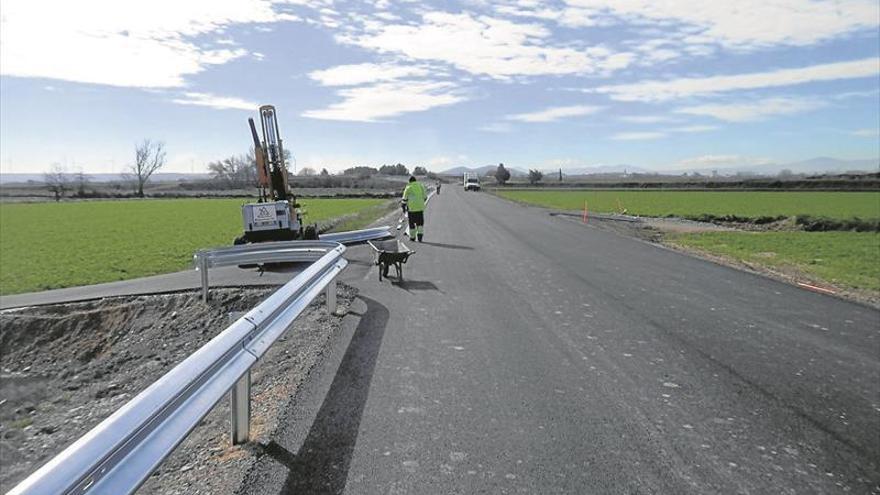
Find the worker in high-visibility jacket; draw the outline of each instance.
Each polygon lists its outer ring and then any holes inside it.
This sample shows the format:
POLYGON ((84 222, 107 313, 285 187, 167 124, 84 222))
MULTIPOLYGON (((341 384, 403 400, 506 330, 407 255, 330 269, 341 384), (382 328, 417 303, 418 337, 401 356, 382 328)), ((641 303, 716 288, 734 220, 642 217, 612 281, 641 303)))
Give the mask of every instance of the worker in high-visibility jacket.
POLYGON ((424 233, 424 213, 427 196, 427 192, 424 186, 413 176, 411 176, 408 183, 403 192, 403 200, 406 204, 409 226, 409 233, 410 239, 414 241, 417 239, 421 243, 424 233))

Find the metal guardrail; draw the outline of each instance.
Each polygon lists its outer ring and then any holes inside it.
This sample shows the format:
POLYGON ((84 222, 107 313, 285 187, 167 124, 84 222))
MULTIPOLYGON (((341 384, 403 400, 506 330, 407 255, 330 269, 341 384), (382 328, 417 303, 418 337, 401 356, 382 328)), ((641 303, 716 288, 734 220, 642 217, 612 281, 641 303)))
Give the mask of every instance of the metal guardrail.
POLYGON ((225 266, 242 265, 263 263, 300 262, 314 262, 330 250, 341 244, 353 244, 391 237, 390 226, 322 235, 318 241, 283 241, 246 244, 198 251, 194 256, 194 263, 201 276, 202 300, 207 301, 209 297, 209 282, 208 273, 210 268, 225 266))
POLYGON ((325 241, 333 241, 348 245, 363 243, 370 240, 377 240, 395 236, 390 230, 391 226, 382 226, 382 227, 345 232, 321 234, 318 240, 325 241))
POLYGON ((232 440, 236 445, 249 439, 250 412, 250 370, 276 340, 288 329, 295 319, 321 292, 326 290, 328 310, 332 313, 336 310, 336 277, 349 263, 342 257, 346 247, 340 244, 323 241, 324 252, 310 266, 191 355, 15 487, 9 494, 16 495, 71 494, 95 493, 115 495, 133 493, 229 391, 232 425, 232 440))

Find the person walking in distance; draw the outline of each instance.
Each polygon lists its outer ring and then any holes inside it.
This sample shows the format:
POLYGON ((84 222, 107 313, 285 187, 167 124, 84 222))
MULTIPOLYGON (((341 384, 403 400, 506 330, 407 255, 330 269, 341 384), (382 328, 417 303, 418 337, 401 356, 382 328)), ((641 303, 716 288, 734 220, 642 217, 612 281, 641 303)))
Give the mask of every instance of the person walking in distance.
POLYGON ((440 194, 441 186, 441 182, 438 180, 436 183, 436 194, 438 195, 440 194))
POLYGON ((403 199, 406 203, 408 213, 409 231, 410 240, 415 241, 417 239, 421 243, 424 232, 424 216, 425 204, 427 196, 425 187, 413 176, 410 176, 409 181, 403 192, 403 199))

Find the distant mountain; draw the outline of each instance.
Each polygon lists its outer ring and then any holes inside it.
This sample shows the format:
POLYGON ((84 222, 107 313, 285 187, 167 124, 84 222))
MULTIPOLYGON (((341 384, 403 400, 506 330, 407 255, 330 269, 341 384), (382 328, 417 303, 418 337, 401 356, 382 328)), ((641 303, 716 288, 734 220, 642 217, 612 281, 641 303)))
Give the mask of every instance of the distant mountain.
POLYGON ((876 172, 880 171, 880 159, 854 160, 843 160, 826 157, 819 157, 812 159, 780 165, 776 167, 769 165, 762 167, 767 171, 777 173, 784 169, 788 169, 795 173, 807 173, 842 172, 855 171, 876 172))
MULTIPOLYGON (((471 168, 462 166, 456 167, 438 173, 441 175, 452 175, 459 176, 464 174, 465 172, 479 175, 480 176, 484 176, 489 172, 493 172, 497 169, 497 165, 489 165, 481 167, 471 168)), ((527 176, 528 172, 516 168, 506 167, 512 176, 527 176)))
MULTIPOLYGON (((178 173, 170 172, 168 173, 156 173, 150 178, 151 182, 175 182, 185 180, 206 180, 210 178, 210 175, 206 173, 178 173)), ((26 183, 30 181, 42 183, 45 180, 43 174, 14 173, 5 173, 0 175, 0 184, 26 183)), ((88 181, 98 183, 121 181, 125 180, 122 174, 115 174, 98 173, 94 174, 85 174, 88 181)), ((77 174, 64 174, 74 183, 77 174)))
MULTIPOLYGON (((634 173, 647 173, 651 171, 636 166, 625 164, 619 164, 617 165, 600 165, 588 167, 579 167, 569 168, 563 167, 562 171, 564 175, 572 176, 583 175, 592 175, 634 173)), ((545 174, 558 172, 558 168, 554 169, 550 169, 542 170, 545 174)))
POLYGON ((835 174, 850 172, 880 172, 880 159, 850 160, 844 160, 827 157, 818 157, 801 161, 785 163, 769 163, 736 165, 732 166, 728 165, 715 167, 697 167, 690 169, 665 170, 661 173, 679 175, 685 172, 691 173, 695 172, 705 175, 710 175, 716 172, 721 175, 733 175, 737 173, 743 173, 770 176, 778 175, 781 171, 786 170, 790 171, 794 174, 822 174, 826 173, 835 174))

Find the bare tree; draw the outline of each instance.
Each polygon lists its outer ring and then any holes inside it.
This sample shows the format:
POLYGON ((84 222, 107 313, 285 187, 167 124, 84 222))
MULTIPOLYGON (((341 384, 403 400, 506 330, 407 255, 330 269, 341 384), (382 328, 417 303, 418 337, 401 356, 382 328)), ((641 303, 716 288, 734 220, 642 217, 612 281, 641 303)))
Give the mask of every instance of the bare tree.
POLYGON ((65 167, 55 162, 48 171, 44 173, 44 182, 48 190, 54 193, 56 202, 60 200, 68 189, 68 184, 69 180, 66 174, 65 167))
POLYGON ((531 184, 534 185, 541 181, 543 177, 543 173, 536 169, 529 169, 528 179, 531 184))
POLYGON ((309 167, 305 167, 301 169, 297 175, 304 176, 313 176, 317 174, 317 173, 314 168, 309 167))
POLYGON ((89 179, 82 169, 80 169, 75 176, 76 190, 75 196, 85 197, 86 193, 86 187, 89 183, 89 179))
POLYGON ((136 193, 138 197, 144 197, 143 189, 153 173, 160 169, 165 164, 166 154, 164 143, 159 141, 155 142, 149 139, 146 139, 141 143, 135 146, 135 163, 128 168, 125 175, 129 177, 136 187, 136 193))
POLYGON ((223 184, 228 188, 244 188, 252 186, 257 183, 257 170, 253 153, 246 155, 233 155, 222 160, 208 163, 208 168, 214 180, 223 184))

